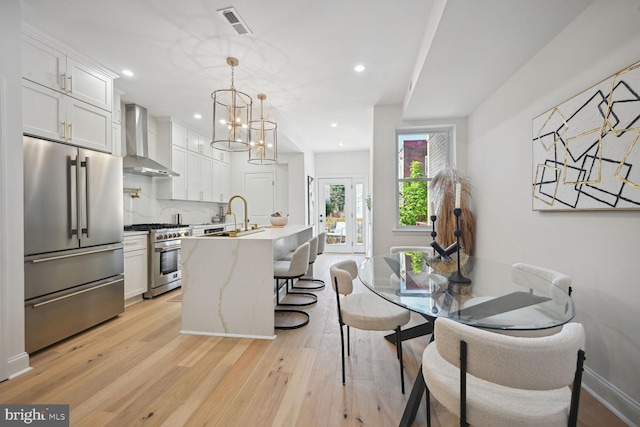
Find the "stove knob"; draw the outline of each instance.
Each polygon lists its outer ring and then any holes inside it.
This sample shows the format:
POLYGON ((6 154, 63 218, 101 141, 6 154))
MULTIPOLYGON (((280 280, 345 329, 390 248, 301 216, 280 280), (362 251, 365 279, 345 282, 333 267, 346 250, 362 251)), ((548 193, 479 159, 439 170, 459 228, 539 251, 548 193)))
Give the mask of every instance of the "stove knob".
POLYGON ((160 234, 161 235, 156 235, 156 240, 160 240, 164 239, 165 236, 160 234))

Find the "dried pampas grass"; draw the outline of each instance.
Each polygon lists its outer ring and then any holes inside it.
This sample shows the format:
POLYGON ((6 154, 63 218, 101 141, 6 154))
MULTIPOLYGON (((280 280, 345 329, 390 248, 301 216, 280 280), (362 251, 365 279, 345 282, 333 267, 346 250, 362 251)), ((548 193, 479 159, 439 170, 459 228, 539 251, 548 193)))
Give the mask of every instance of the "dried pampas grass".
POLYGON ((437 235, 436 240, 442 245, 447 247, 457 240, 454 234, 456 227, 456 219, 453 211, 455 207, 455 201, 456 183, 461 183, 461 204, 462 214, 460 217, 460 227, 462 234, 460 237, 460 244, 462 248, 467 254, 471 255, 473 248, 475 224, 475 219, 470 207, 471 193, 472 187, 470 181, 454 168, 445 168, 432 179, 430 186, 429 197, 436 207, 436 211, 437 219, 435 224, 437 235))

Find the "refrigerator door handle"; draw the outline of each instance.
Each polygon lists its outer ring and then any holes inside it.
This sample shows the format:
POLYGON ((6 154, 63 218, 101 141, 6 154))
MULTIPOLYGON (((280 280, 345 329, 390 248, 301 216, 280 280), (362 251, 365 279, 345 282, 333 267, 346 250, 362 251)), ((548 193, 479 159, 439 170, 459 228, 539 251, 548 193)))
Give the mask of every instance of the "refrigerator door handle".
POLYGON ((85 224, 83 224, 87 227, 82 229, 82 233, 88 238, 90 237, 90 183, 90 157, 86 156, 84 162, 81 162, 81 166, 85 168, 85 175, 84 179, 85 195, 84 205, 85 211, 85 224))
POLYGON ((77 209, 74 208, 74 200, 77 204, 77 169, 74 171, 73 167, 77 168, 78 163, 78 156, 76 155, 75 159, 69 159, 68 196, 69 218, 69 238, 73 238, 74 235, 79 235, 78 230, 78 214, 77 209))
POLYGON ((29 259, 32 257, 26 257, 25 260, 30 262, 34 264, 68 258, 83 256, 91 254, 114 251, 123 248, 123 244, 115 244, 109 246, 105 248, 88 251, 78 252, 77 253, 61 255, 43 258, 39 258, 29 259))
POLYGON ((51 303, 70 298, 82 294, 93 291, 97 289, 112 285, 122 280, 122 278, 118 278, 120 279, 115 280, 96 286, 89 288, 70 294, 59 297, 39 303, 33 305, 33 308, 37 308, 51 303))

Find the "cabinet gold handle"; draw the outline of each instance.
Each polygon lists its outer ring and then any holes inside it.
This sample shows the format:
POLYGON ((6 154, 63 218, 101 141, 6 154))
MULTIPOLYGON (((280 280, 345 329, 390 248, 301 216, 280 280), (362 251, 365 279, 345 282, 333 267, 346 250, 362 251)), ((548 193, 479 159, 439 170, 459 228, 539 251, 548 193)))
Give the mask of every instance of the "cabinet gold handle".
POLYGON ((73 89, 72 76, 70 76, 68 77, 69 83, 69 93, 73 94, 73 89))
POLYGON ((67 92, 66 91, 66 73, 64 73, 61 75, 62 79, 62 87, 63 91, 67 92))
POLYGON ((67 139, 66 134, 67 125, 66 121, 64 121, 62 122, 63 128, 63 139, 65 140, 67 139))

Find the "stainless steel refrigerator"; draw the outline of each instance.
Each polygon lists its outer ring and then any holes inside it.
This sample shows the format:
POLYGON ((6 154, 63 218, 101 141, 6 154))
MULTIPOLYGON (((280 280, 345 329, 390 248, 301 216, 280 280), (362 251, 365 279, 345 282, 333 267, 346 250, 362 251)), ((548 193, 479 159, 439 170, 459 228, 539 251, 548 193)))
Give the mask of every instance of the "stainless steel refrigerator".
POLYGON ((40 349, 118 315, 124 311, 123 207, 122 186, 122 158, 108 154, 41 139, 24 136, 24 201, 25 347, 29 353, 40 349))

